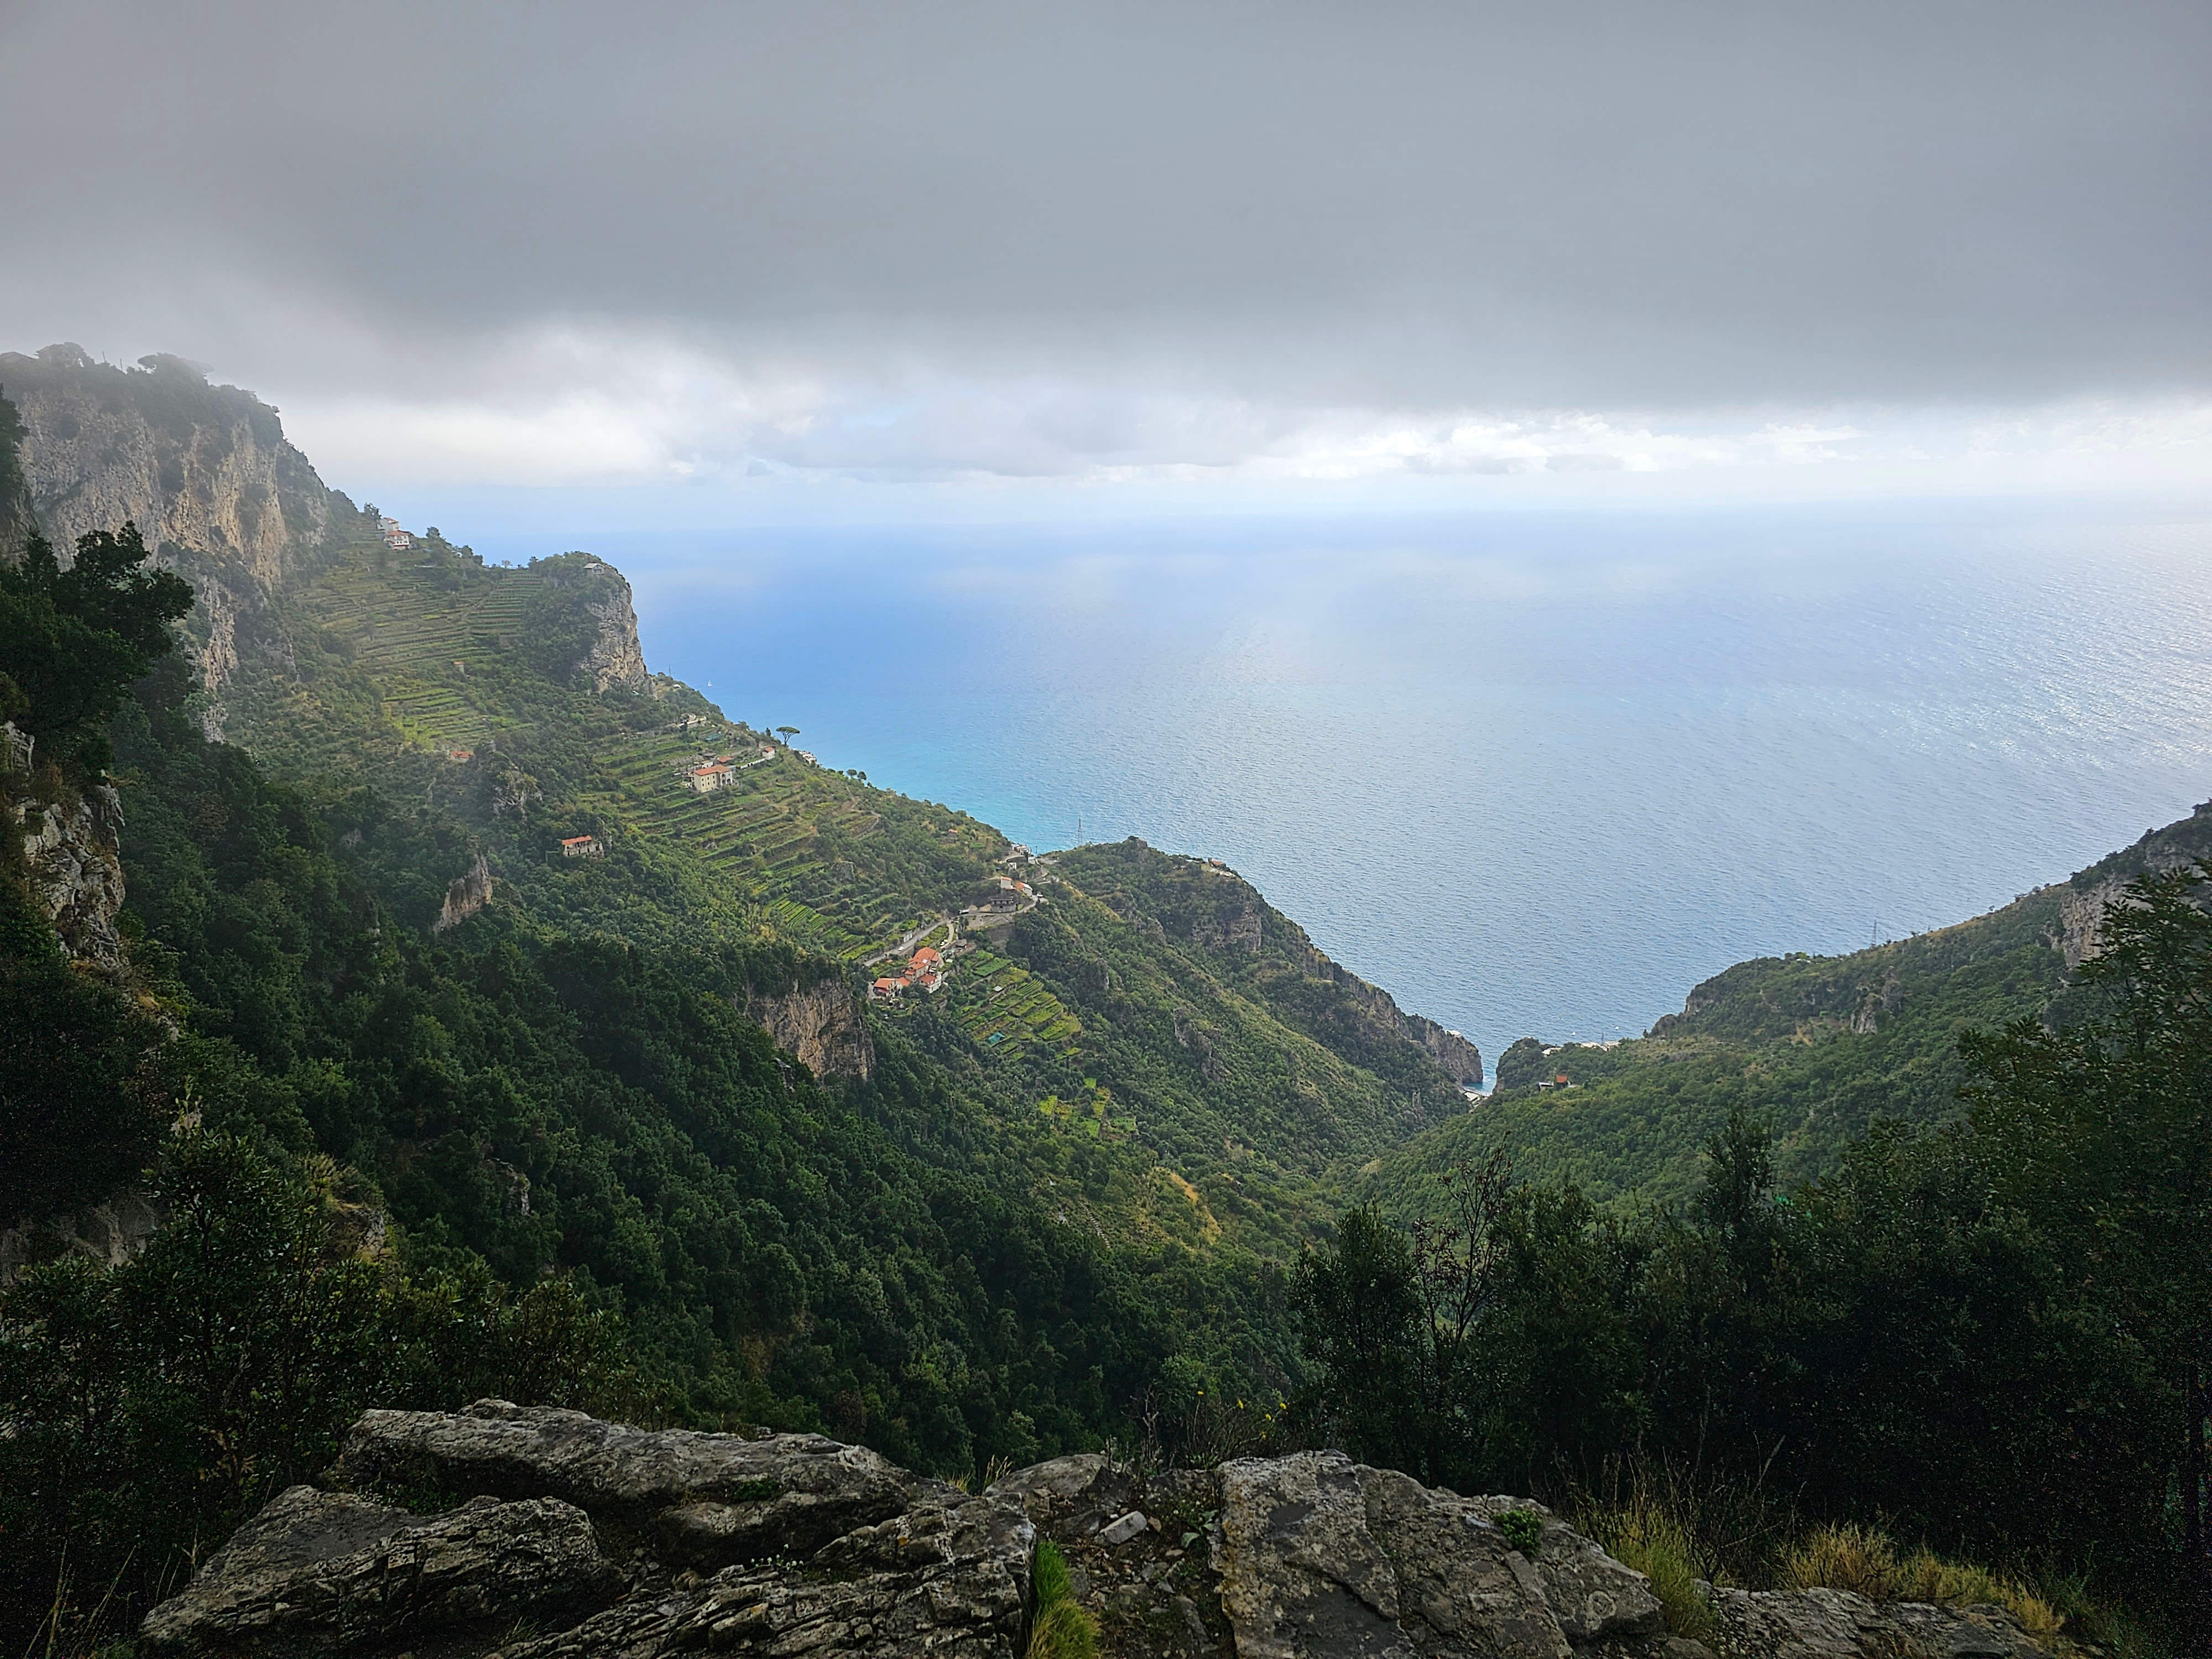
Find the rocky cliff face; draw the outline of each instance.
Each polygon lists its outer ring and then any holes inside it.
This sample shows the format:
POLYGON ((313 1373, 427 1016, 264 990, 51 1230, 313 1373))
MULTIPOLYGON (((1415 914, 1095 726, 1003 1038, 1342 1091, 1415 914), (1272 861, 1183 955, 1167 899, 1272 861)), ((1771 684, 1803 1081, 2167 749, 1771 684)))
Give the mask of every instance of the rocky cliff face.
POLYGON ((143 1193, 125 1191, 96 1206, 37 1220, 25 1219, 0 1231, 0 1288, 13 1283, 19 1271, 33 1261, 50 1259, 57 1248, 64 1255, 79 1256, 112 1268, 131 1260, 161 1224, 163 1217, 143 1193))
MULTIPOLYGON (((1463 1498, 1325 1452, 1143 1476, 1097 1455, 1063 1458, 1012 1474, 977 1496, 897 1469, 872 1452, 809 1435, 739 1436, 632 1430, 570 1412, 484 1401, 459 1414, 369 1412, 320 1486, 295 1486, 272 1500, 143 1626, 147 1651, 181 1656, 434 1653, 445 1659, 659 1659, 702 1651, 870 1659, 929 1653, 960 1659, 1017 1659, 1028 1642, 1036 1544, 1050 1537, 1067 1558, 1073 1595, 1098 1624, 1103 1654, 1286 1659, 1714 1659, 1704 1644, 1669 1636, 1648 1582, 1539 1506, 1505 1498, 1463 1498), (417 1513, 386 1495, 403 1492, 449 1493, 453 1508, 417 1513)), ((1716 1594, 1727 1659, 2045 1659, 1998 1609, 1876 1605, 1833 1591, 1716 1594)))
POLYGON ((0 395, 0 562, 12 562, 35 525, 32 516, 28 488, 22 472, 20 447, 26 433, 13 404, 0 395))
MULTIPOLYGON (((33 356, 0 353, 0 388, 20 412, 23 430, 16 449, 27 509, 65 562, 80 534, 136 523, 158 559, 191 580, 199 598, 189 630, 199 640, 198 665, 209 737, 223 735, 219 695, 237 673, 240 628, 286 580, 299 561, 327 542, 353 505, 325 485, 304 455, 286 441, 276 410, 238 387, 211 386, 201 371, 175 357, 150 356, 132 370, 95 362, 75 344, 49 346, 33 356)), ((21 542, 0 523, 0 557, 21 542)))
POLYGON ((467 871, 450 883, 439 917, 433 925, 433 932, 445 932, 481 911, 493 898, 494 879, 485 856, 480 853, 475 855, 467 871))
POLYGON ((1432 1020, 1404 1012, 1390 994, 1328 957, 1296 922, 1273 908, 1252 884, 1219 861, 1162 854, 1133 836, 1121 842, 1086 847, 1057 856, 1062 872, 1127 922, 1156 939, 1190 947, 1245 991, 1260 996, 1297 1028, 1360 1065, 1388 1064, 1391 1047, 1404 1042, 1425 1051, 1455 1084, 1479 1086, 1484 1075, 1481 1057, 1474 1043, 1432 1020))
POLYGON ((1405 1013, 1389 994, 1352 972, 1302 939, 1307 962, 1307 971, 1340 988, 1360 1019, 1375 1035, 1404 1039, 1425 1049, 1462 1087, 1480 1086, 1484 1076, 1482 1058, 1477 1047, 1464 1036, 1425 1017, 1405 1013))
POLYGON ((72 959, 112 972, 123 968, 123 949, 114 925, 124 902, 124 878, 115 839, 123 822, 119 798, 113 787, 103 784, 88 788, 76 802, 20 803, 13 811, 33 892, 72 959))
POLYGON ((743 1006, 747 1016, 764 1027, 779 1047, 793 1054, 817 1077, 836 1076, 866 1080, 872 1076, 875 1056, 860 1003, 848 985, 838 979, 827 979, 811 986, 792 985, 767 990, 750 989, 743 1006))
POLYGON ((603 693, 617 684, 634 690, 648 690, 651 679, 642 653, 630 587, 625 577, 612 566, 594 561, 590 577, 593 590, 586 605, 599 629, 580 666, 580 673, 592 681, 594 690, 603 693))
POLYGON ((174 357, 148 357, 132 371, 96 362, 75 345, 56 345, 31 356, 0 353, 0 387, 17 406, 26 430, 20 454, 32 506, 48 538, 64 554, 82 533, 136 521, 149 544, 168 543, 224 563, 265 588, 279 584, 294 555, 319 543, 331 531, 335 500, 304 456, 284 440, 276 411, 238 388, 210 386, 202 373, 174 357))

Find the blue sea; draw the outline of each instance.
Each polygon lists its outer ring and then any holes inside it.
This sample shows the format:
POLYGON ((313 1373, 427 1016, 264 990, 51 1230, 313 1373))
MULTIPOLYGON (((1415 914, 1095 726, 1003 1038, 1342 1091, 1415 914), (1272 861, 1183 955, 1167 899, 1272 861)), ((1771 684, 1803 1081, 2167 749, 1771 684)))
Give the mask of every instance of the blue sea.
POLYGON ((1540 512, 1340 522, 1232 518, 1180 524, 497 534, 480 525, 467 538, 494 559, 585 546, 621 564, 634 582, 647 656, 756 726, 792 724, 826 765, 862 768, 875 783, 964 808, 1038 849, 1127 836, 1227 860, 1334 957, 1495 1054, 1517 1036, 1595 1040, 1640 1033, 1701 980, 1738 959, 1795 950, 1833 953, 1959 921, 2064 875, 2212 796, 2212 514, 2089 505, 1540 512))

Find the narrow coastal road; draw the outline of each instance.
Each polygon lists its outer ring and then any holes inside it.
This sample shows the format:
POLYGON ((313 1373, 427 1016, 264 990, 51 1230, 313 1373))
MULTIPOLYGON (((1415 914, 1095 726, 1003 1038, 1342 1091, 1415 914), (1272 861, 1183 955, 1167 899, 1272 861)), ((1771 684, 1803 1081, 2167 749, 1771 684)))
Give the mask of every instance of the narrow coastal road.
POLYGON ((952 935, 957 935, 957 927, 950 915, 941 914, 934 919, 914 929, 896 945, 862 959, 861 967, 872 967, 892 957, 908 955, 918 941, 941 927, 949 929, 948 945, 952 935))

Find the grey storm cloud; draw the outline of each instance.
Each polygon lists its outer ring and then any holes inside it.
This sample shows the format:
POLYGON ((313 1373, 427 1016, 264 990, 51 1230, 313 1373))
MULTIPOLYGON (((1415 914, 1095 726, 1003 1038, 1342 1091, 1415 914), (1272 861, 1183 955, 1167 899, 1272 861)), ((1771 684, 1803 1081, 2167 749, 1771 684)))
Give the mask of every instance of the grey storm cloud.
POLYGON ((1267 397, 1390 404, 1698 405, 1765 400, 1994 398, 2202 391, 2212 371, 2212 6, 2186 3, 1137 5, 1012 4, 112 6, 15 1, 0 9, 1 313, 93 344, 126 335, 250 375, 290 354, 292 374, 425 375, 465 342, 559 319, 817 365, 955 364, 981 374, 1081 373, 1084 364, 1267 397))

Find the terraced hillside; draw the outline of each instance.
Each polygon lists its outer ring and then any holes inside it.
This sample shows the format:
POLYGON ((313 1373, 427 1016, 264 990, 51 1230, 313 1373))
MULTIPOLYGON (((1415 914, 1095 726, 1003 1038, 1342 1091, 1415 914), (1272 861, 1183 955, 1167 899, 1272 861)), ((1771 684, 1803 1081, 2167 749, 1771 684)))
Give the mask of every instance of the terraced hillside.
MULTIPOLYGON (((1032 1143, 1036 1184, 1063 1211, 1106 1231, 1290 1252, 1320 1215, 1314 1199, 1324 1174, 1465 1109, 1458 1079, 1383 995, 1330 963, 1249 888, 1221 872, 1268 940, 1297 941, 1294 972, 1271 946, 1267 973, 1202 939, 1165 933, 1129 890, 1205 866, 1134 844, 1030 860, 988 824, 816 765, 670 678, 644 674, 619 574, 579 554, 523 568, 489 567, 432 532, 405 551, 369 541, 332 547, 240 628, 240 670, 222 692, 228 732, 274 769, 327 795, 343 784, 331 816, 362 830, 356 856, 373 860, 398 811, 448 837, 454 876, 482 853, 499 902, 561 930, 608 933, 646 946, 784 942, 831 962, 855 1001, 926 938, 947 954, 945 983, 869 1009, 883 1042, 908 1047, 994 1102, 1009 1134, 1032 1143), (1114 1111, 1071 1132, 1040 1102, 1109 1097, 1114 1111), (582 664, 636 661, 635 680, 595 690, 582 664), (593 850, 570 857, 561 843, 584 836, 593 850)), ((448 915, 444 892, 423 886, 410 900, 421 923, 448 915)))
POLYGON ((1445 1170, 1505 1143, 1525 1172, 1572 1178, 1599 1200, 1621 1203, 1686 1199, 1701 1182, 1703 1145, 1739 1109, 1772 1127, 1778 1172, 1787 1181, 1820 1175, 1878 1117, 1932 1124, 1955 1117, 1962 1073, 1955 1043, 1961 1029, 1995 1030, 2021 1018, 2065 1018, 2066 974, 2094 949, 2099 920, 2127 882, 2146 869, 2172 870, 2212 856, 2212 802, 2063 881, 2025 895, 2000 909, 1951 927, 1838 957, 1790 955, 1741 963, 1691 990, 1682 1013, 1662 1018, 1645 1036, 1605 1048, 1519 1041, 1498 1060, 1498 1089, 1478 1111, 1412 1141, 1366 1167, 1347 1191, 1413 1213, 1429 1204, 1445 1170))

